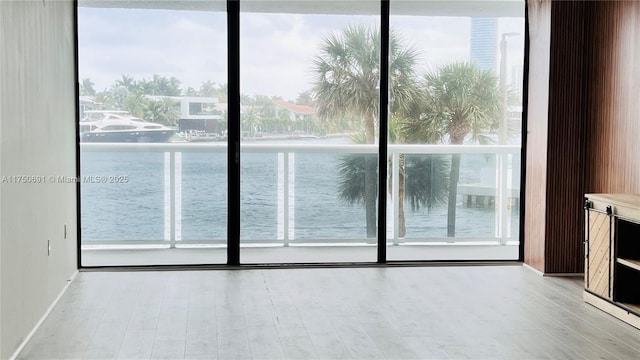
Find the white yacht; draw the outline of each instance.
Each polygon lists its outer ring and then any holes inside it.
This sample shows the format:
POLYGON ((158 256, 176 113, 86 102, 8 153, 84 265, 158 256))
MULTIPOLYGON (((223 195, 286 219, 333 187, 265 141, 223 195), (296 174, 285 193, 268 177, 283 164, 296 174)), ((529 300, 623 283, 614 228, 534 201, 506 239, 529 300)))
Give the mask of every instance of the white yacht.
POLYGON ((142 119, 130 115, 127 111, 105 110, 93 110, 91 111, 85 111, 85 118, 81 119, 79 123, 80 133, 80 140, 86 142, 167 142, 175 134, 175 130, 161 124, 146 121, 142 119))

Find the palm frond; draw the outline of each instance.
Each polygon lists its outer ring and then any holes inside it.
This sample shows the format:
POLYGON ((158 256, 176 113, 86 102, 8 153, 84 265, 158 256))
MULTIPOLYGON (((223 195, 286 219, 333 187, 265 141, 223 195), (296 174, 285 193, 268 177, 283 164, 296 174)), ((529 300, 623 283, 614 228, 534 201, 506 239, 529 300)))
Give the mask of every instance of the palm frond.
POLYGON ((366 201, 365 193, 366 189, 365 179, 366 175, 367 160, 376 155, 368 154, 354 154, 352 155, 346 155, 341 158, 338 167, 338 191, 340 200, 347 204, 352 205, 356 204, 360 205, 364 205, 366 201))
POLYGON ((449 178, 450 161, 445 156, 437 155, 406 155, 404 168, 405 184, 405 202, 408 202, 412 211, 418 211, 422 209, 430 209, 436 205, 446 203, 447 199, 449 178))
MULTIPOLYGON (((373 135, 379 116, 380 50, 380 32, 378 28, 359 25, 351 25, 339 32, 326 37, 317 56, 313 60, 313 96, 319 117, 326 120, 350 113, 361 117, 364 122, 365 131, 373 135)), ((415 79, 415 65, 418 54, 416 48, 405 46, 396 31, 392 31, 390 49, 390 76, 392 111, 404 108, 410 99, 416 96, 418 89, 415 79)))
POLYGON ((466 138, 476 143, 487 143, 491 133, 495 132, 501 112, 502 104, 497 78, 488 70, 483 70, 473 63, 465 62, 456 62, 441 66, 436 72, 424 72, 420 86, 424 98, 422 104, 418 107, 421 113, 419 116, 413 115, 407 118, 407 123, 403 126, 410 135, 408 141, 423 143, 430 137, 445 139, 453 143, 462 143, 466 138))

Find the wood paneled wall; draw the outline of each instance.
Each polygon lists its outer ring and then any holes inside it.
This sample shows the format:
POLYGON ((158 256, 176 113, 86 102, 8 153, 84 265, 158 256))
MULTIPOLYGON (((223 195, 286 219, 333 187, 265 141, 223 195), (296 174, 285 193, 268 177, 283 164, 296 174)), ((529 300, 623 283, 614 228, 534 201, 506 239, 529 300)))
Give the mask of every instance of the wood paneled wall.
POLYGON ((592 193, 640 193, 640 1, 597 1, 589 4, 591 26, 590 30, 591 46, 586 55, 591 61, 589 70, 591 77, 586 96, 588 100, 586 105, 589 125, 587 139, 586 191, 592 193))
POLYGON ((553 1, 551 16, 552 29, 551 33, 549 98, 547 163, 548 173, 546 193, 547 200, 545 258, 544 273, 570 273, 583 271, 583 239, 582 232, 584 220, 582 211, 584 191, 585 147, 586 122, 585 89, 588 85, 587 65, 590 61, 584 55, 588 40, 586 34, 587 9, 584 2, 574 1, 553 1))
POLYGON ((582 242, 584 236, 583 193, 608 192, 640 193, 640 1, 539 1, 528 1, 531 51, 530 56, 526 195, 525 214, 525 262, 545 273, 574 273, 583 271, 584 253, 582 242), (545 16, 550 19, 549 49, 543 49, 545 38, 533 32, 533 28, 546 29, 545 16), (549 65, 547 79, 541 62, 547 60, 549 65))

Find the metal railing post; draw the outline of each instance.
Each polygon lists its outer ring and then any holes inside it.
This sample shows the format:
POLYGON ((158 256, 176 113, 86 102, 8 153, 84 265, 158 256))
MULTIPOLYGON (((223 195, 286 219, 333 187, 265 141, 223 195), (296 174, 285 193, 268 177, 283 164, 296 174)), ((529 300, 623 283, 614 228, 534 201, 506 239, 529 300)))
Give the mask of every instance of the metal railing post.
POLYGON ((394 223, 393 230, 393 245, 399 245, 400 229, 400 218, 399 214, 400 206, 399 190, 400 174, 400 163, 399 165, 400 156, 399 152, 394 151, 392 154, 392 187, 393 209, 393 219, 394 223))
POLYGON ((181 241, 182 239, 182 152, 176 152, 175 159, 175 197, 175 238, 176 242, 181 241))
POLYGON ((497 195, 498 203, 496 203, 498 224, 498 236, 500 244, 505 245, 507 241, 507 228, 508 222, 506 218, 507 216, 507 193, 508 157, 508 153, 501 153, 497 155, 498 157, 498 174, 497 195))
POLYGON ((176 193, 175 188, 176 179, 175 158, 175 151, 169 151, 169 196, 170 218, 170 236, 169 240, 170 244, 170 248, 175 248, 176 236, 176 201, 175 197, 176 193))
POLYGON ((288 248, 289 244, 289 152, 280 153, 283 155, 283 237, 283 245, 288 248))
POLYGON ((288 154, 289 160, 289 168, 288 172, 289 176, 288 183, 288 214, 289 224, 288 237, 289 241, 295 239, 295 182, 296 178, 295 165, 295 152, 293 151, 288 154))

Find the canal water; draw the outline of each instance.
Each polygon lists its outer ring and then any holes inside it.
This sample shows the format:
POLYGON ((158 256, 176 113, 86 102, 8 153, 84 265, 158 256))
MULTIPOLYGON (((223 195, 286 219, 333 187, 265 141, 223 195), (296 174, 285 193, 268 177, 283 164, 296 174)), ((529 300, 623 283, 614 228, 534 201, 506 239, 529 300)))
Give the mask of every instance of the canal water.
MULTIPOLYGON (((285 223, 289 225, 288 238, 297 240, 340 239, 366 239, 365 209, 363 205, 350 205, 340 200, 338 170, 345 155, 324 153, 299 153, 290 158, 288 220, 285 221, 283 155, 275 153, 243 153, 241 171, 241 239, 255 241, 276 241, 284 238, 285 223)), ((168 155, 160 152, 82 151, 81 156, 81 176, 126 177, 126 182, 110 183, 81 183, 81 226, 83 243, 130 240, 165 240, 169 238, 168 155)), ((176 222, 176 238, 184 240, 225 240, 227 232, 227 214, 226 153, 183 152, 177 155, 176 222)), ((443 204, 428 210, 412 211, 405 206, 406 239, 434 239, 446 237, 447 227, 447 205, 443 204)), ((491 238, 496 236, 496 210, 492 208, 462 206, 462 197, 458 195, 456 237, 491 238)), ((477 154, 463 154, 461 160, 460 184, 480 183, 493 155, 477 154)), ((517 207, 507 213, 508 229, 512 238, 518 239, 518 211, 517 207)), ((298 143, 345 144, 347 139, 305 139, 284 141, 284 143, 298 143)), ((388 222, 389 237, 392 236, 393 223, 390 218, 388 222)), ((392 201, 389 197, 388 217, 392 214, 392 201)))

